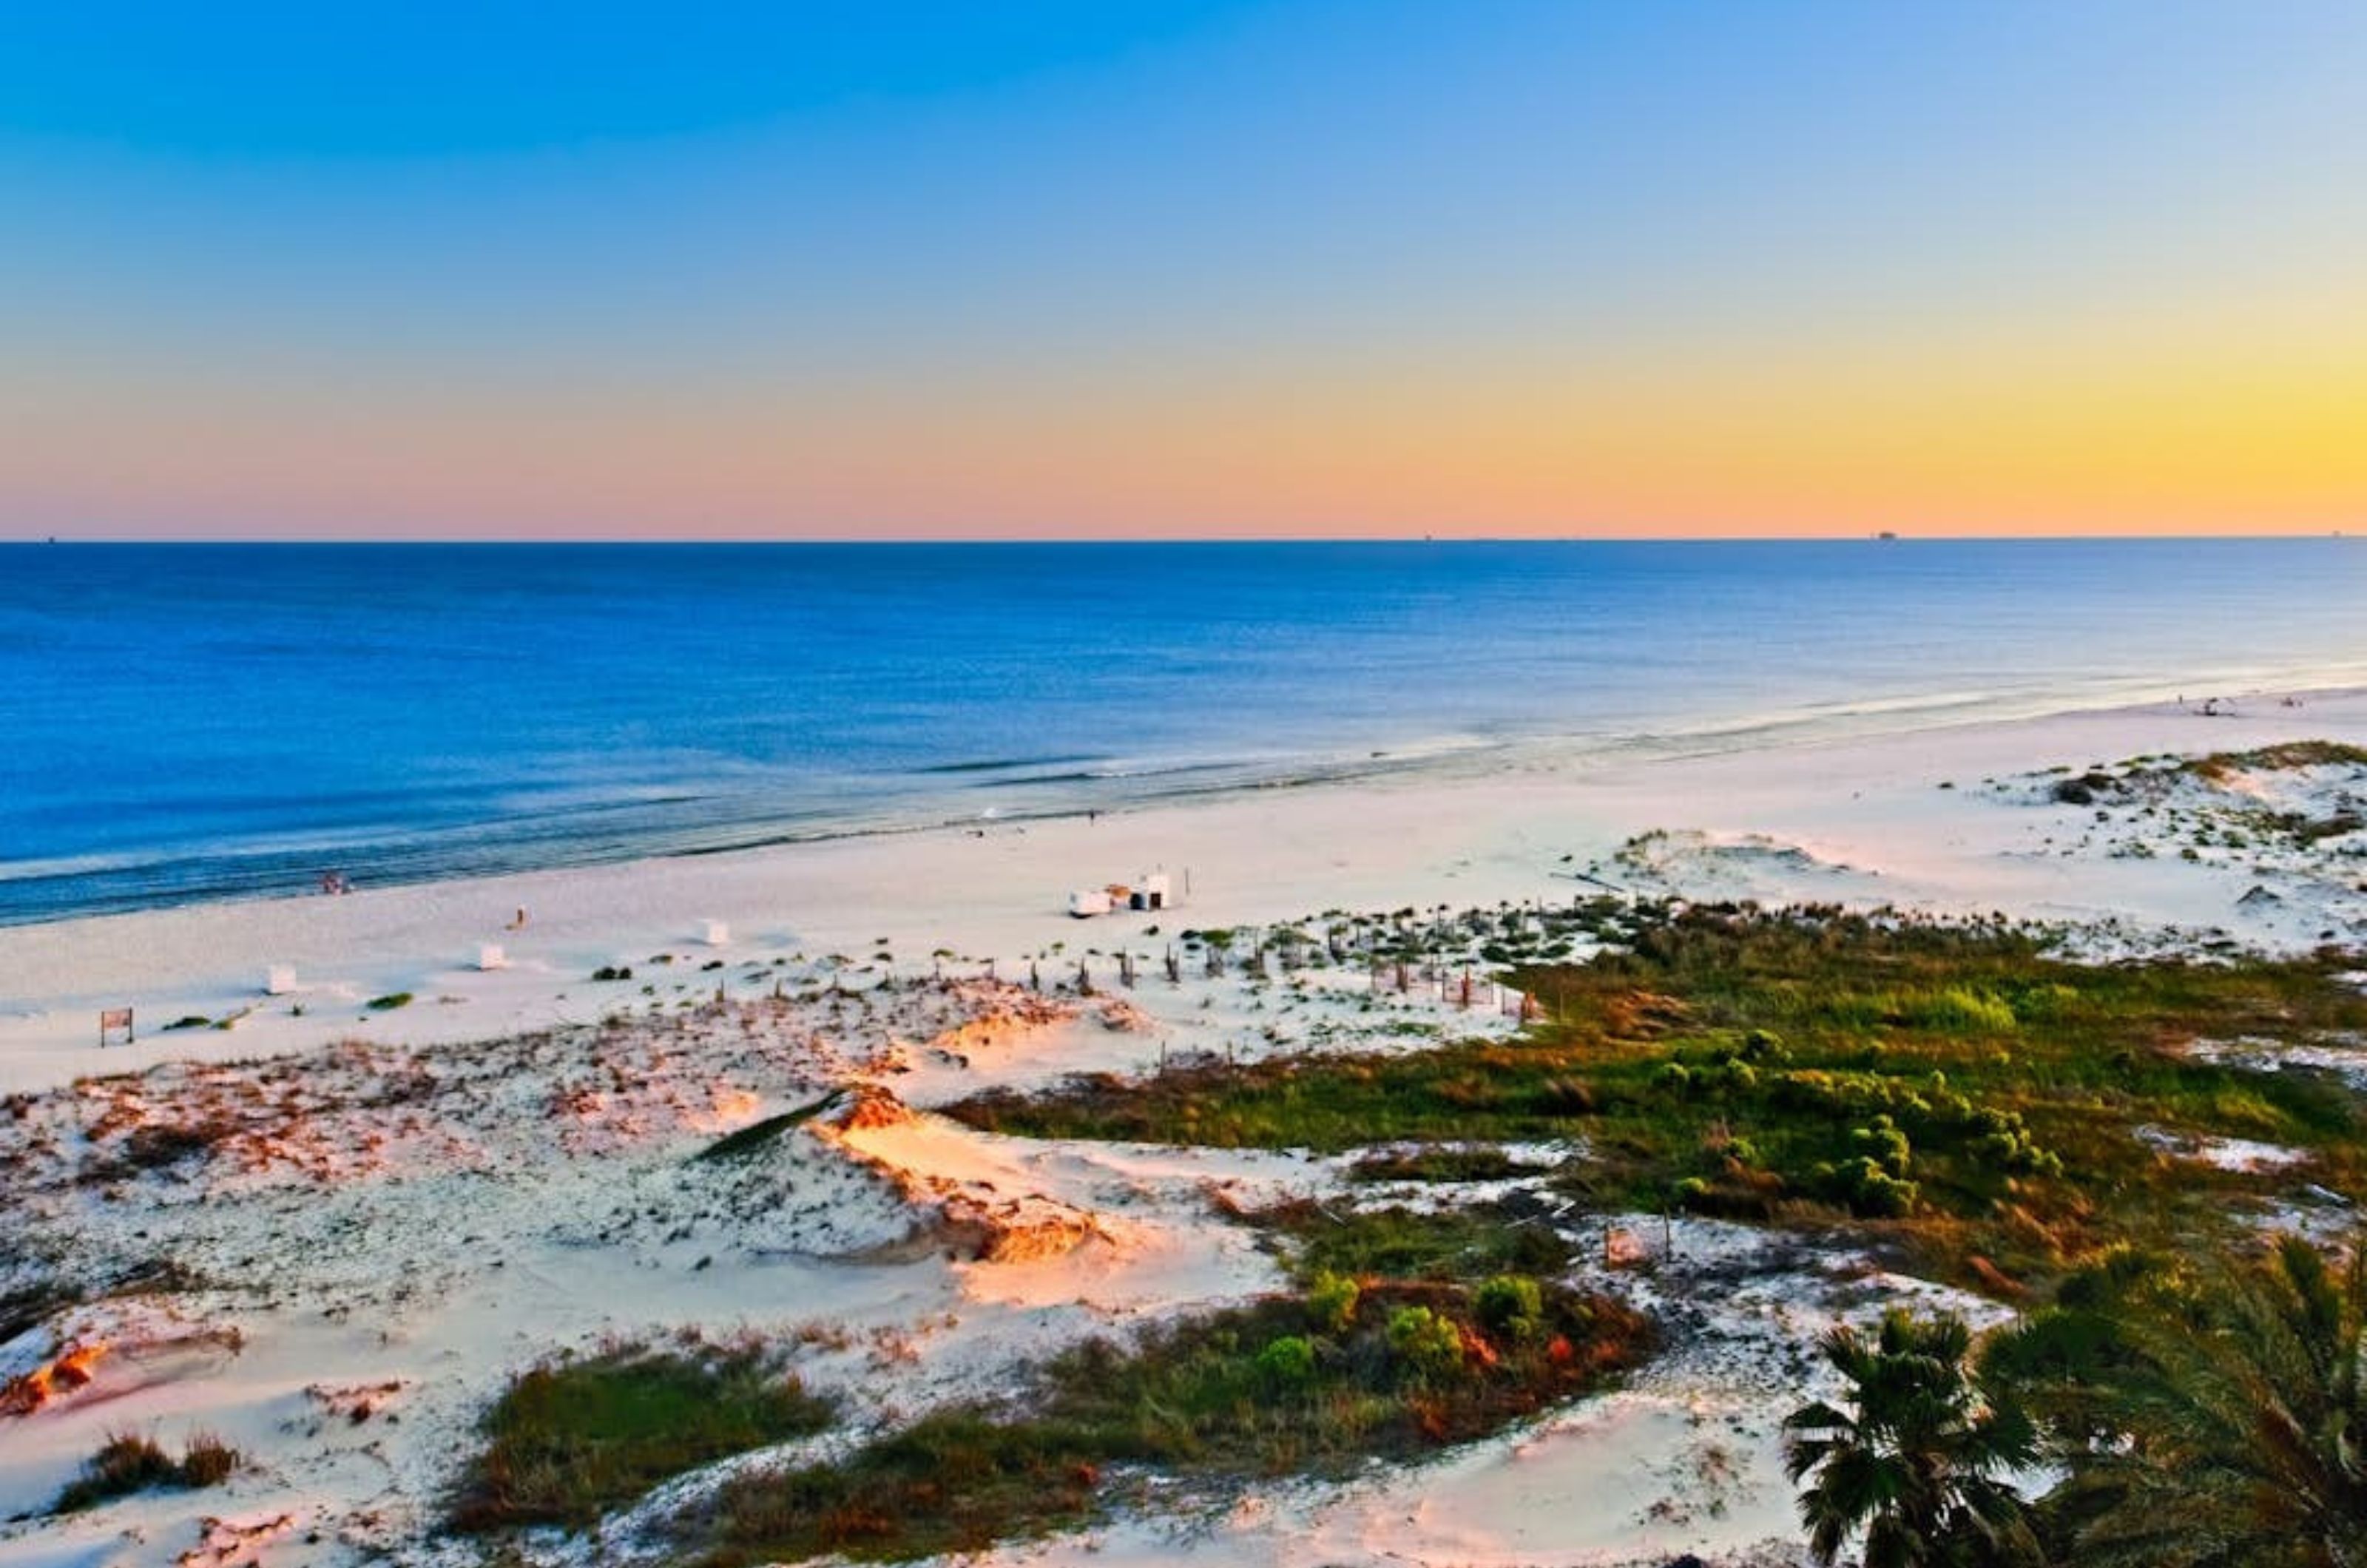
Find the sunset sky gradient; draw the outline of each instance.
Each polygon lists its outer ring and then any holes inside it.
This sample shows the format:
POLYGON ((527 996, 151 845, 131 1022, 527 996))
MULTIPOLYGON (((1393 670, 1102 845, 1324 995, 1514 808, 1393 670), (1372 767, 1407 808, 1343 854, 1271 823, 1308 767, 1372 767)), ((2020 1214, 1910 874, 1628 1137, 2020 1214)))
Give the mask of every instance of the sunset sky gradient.
POLYGON ((2367 526, 2367 14, 2347 0, 1314 0, 878 4, 826 7, 442 5, 14 6, 0 33, 0 533, 81 537, 755 537, 2297 532, 2367 526))

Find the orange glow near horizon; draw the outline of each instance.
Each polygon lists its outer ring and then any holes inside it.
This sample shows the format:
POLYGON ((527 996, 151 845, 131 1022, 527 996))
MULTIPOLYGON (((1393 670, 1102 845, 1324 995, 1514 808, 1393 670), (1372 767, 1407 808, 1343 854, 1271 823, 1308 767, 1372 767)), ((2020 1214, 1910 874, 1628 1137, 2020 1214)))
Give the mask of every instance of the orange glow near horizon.
POLYGON ((1022 381, 818 390, 744 385, 692 399, 665 387, 311 389, 254 380, 227 397, 152 383, 139 393, 93 385, 86 400, 17 390, 12 482, 66 515, 139 519, 127 532, 311 536, 328 517, 359 531, 447 536, 1025 536, 1717 535, 2316 532, 2354 526, 2367 486, 2367 318, 2335 335, 2184 329, 2175 343, 1973 336, 1956 344, 1866 344, 1589 359, 1525 353, 1516 364, 1368 355, 1348 369, 1180 366, 1172 378, 1068 373, 1022 381), (122 461, 123 430, 147 431, 137 462, 122 461))

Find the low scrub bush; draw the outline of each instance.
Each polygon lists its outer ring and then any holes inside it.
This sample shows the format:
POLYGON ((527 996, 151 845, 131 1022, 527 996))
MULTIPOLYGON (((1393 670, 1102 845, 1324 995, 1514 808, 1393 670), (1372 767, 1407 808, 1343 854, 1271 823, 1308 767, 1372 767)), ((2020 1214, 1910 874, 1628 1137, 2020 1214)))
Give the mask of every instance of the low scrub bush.
POLYGON ((237 1470, 242 1460, 238 1452, 208 1432, 192 1433, 179 1460, 173 1459, 154 1439, 132 1434, 116 1433, 85 1462, 84 1472, 62 1492, 52 1509, 59 1514, 77 1512, 113 1499, 153 1489, 199 1489, 220 1484, 237 1470))
POLYGON ((1318 1270, 1309 1284, 1306 1297, 1308 1317, 1319 1332, 1331 1335, 1343 1334, 1354 1321, 1361 1289, 1354 1280, 1328 1270, 1318 1270))
POLYGON ((694 1346, 678 1350, 622 1344, 593 1356, 549 1362, 519 1375, 482 1419, 484 1446, 471 1461, 449 1513, 454 1528, 472 1534, 532 1523, 585 1527, 663 1481, 730 1455, 818 1433, 835 1418, 832 1404, 809 1393, 763 1349, 694 1346))
POLYGON ((1499 1203, 1429 1213, 1393 1207, 1334 1213, 1305 1201, 1282 1204, 1246 1216, 1253 1223, 1292 1237, 1298 1245, 1297 1266, 1302 1279, 1313 1280, 1327 1273, 1362 1279, 1476 1281, 1503 1272, 1558 1275, 1573 1257, 1569 1244, 1549 1226, 1532 1223, 1499 1203))
POLYGON ((1532 1337, 1541 1324, 1543 1311, 1541 1287, 1535 1279, 1508 1275, 1492 1278, 1479 1286, 1475 1298, 1477 1318, 1491 1337, 1517 1342, 1532 1337))
POLYGON ((1349 1169, 1353 1179, 1368 1181, 1420 1181, 1450 1182, 1496 1180, 1541 1173, 1548 1168, 1518 1161, 1496 1147, 1455 1145, 1376 1153, 1360 1159, 1349 1169))
POLYGON ((226 1121, 210 1120, 188 1123, 144 1123, 134 1128, 123 1138, 119 1164, 132 1170, 150 1170, 171 1167, 204 1156, 235 1130, 226 1121))
POLYGON ((735 1476, 719 1490, 711 1510, 683 1521, 693 1562, 725 1568, 837 1553, 882 1562, 966 1551, 1081 1522, 1099 1509, 1108 1466, 1144 1466, 1178 1479, 1221 1484, 1270 1474, 1346 1474, 1369 1456, 1398 1457, 1486 1435, 1632 1366, 1648 1349, 1649 1325, 1625 1305, 1533 1280, 1535 1327, 1520 1336, 1491 1333, 1479 1316, 1479 1292, 1454 1283, 1380 1281, 1347 1297, 1334 1286, 1326 1311, 1306 1299, 1279 1297, 1156 1330, 1132 1348, 1094 1340, 1051 1361, 1019 1411, 944 1410, 829 1464, 735 1476), (1310 1336, 1303 1328, 1318 1318, 1337 1326, 1310 1336))
POLYGON ((1427 1306, 1414 1305, 1399 1308, 1388 1319, 1386 1336, 1390 1352, 1418 1378, 1444 1375, 1460 1368, 1465 1355, 1463 1337, 1454 1323, 1427 1306))
POLYGON ((1301 1336, 1283 1336, 1269 1342, 1258 1354, 1255 1364, 1264 1382, 1274 1392, 1289 1392, 1297 1390, 1311 1382, 1316 1375, 1316 1355, 1311 1341, 1301 1336))

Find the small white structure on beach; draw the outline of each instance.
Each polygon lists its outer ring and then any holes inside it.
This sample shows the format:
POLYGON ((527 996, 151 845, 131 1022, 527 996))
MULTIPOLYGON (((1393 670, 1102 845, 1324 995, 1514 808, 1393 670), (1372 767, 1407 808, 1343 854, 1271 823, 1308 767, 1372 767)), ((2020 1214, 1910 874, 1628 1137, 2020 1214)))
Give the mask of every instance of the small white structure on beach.
POLYGON ((730 941, 729 922, 716 919, 708 919, 701 923, 702 939, 706 945, 715 947, 727 946, 730 941))
POLYGON ((487 943, 479 945, 476 967, 480 972, 491 972, 504 969, 509 965, 504 950, 501 944, 487 943))
POLYGON ((266 996, 277 997, 291 994, 297 989, 296 974, 291 965, 272 965, 266 968, 263 989, 266 996))
POLYGON ((1143 874, 1132 884, 1112 884, 1103 887, 1080 889, 1070 893, 1068 911, 1074 918, 1089 918, 1123 910, 1159 910, 1173 907, 1174 901, 1170 877, 1164 872, 1143 874))

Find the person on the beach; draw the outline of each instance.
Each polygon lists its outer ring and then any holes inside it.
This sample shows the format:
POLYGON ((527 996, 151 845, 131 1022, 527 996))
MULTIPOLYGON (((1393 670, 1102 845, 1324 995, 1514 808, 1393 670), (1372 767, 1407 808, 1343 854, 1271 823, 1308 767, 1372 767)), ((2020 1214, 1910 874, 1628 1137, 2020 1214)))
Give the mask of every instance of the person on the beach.
POLYGON ((527 911, 521 906, 516 909, 515 917, 508 929, 515 931, 524 929, 527 922, 527 911))

